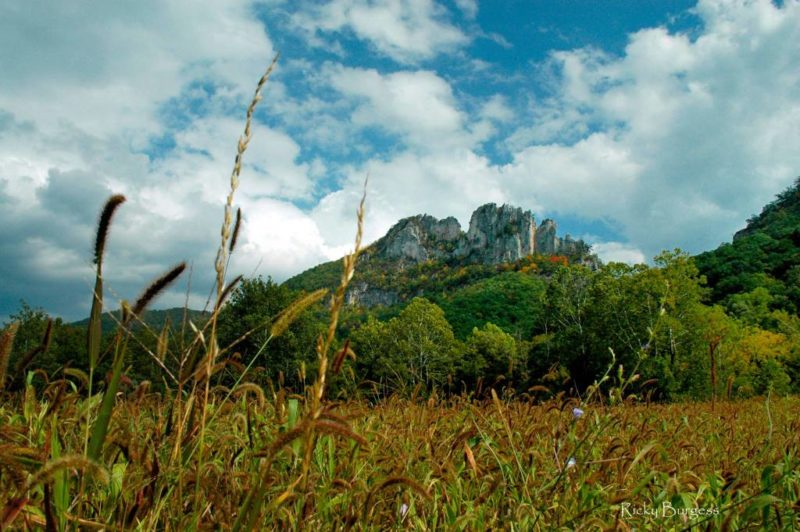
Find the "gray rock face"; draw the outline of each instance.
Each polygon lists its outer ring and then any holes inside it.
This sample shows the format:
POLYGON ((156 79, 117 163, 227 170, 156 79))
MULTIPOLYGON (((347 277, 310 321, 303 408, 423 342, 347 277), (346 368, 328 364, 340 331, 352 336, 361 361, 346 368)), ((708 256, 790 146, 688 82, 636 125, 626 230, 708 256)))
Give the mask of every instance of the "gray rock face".
POLYGON ((538 253, 545 254, 554 254, 558 253, 560 245, 560 238, 557 237, 557 225, 555 221, 551 219, 545 219, 541 224, 537 230, 536 239, 536 249, 538 253))
POLYGON ((414 218, 405 220, 393 228, 389 235, 387 235, 387 245, 384 251, 384 255, 389 258, 396 259, 406 259, 413 262, 421 262, 428 259, 428 252, 424 245, 426 235, 423 234, 420 226, 414 218))
MULTIPOLYGON (((450 217, 440 220, 428 215, 419 215, 403 219, 393 226, 385 236, 366 249, 359 259, 360 267, 370 268, 366 263, 373 263, 374 267, 397 271, 430 260, 462 265, 469 264, 498 264, 516 261, 532 254, 588 254, 589 248, 581 241, 567 236, 563 239, 557 236, 557 224, 548 218, 537 228, 533 214, 529 211, 507 205, 498 206, 491 202, 480 207, 472 214, 468 230, 464 232, 456 218, 450 217)), ((346 295, 346 304, 370 307, 378 305, 389 306, 399 303, 402 297, 399 293, 370 285, 364 281, 352 283, 346 295)))
POLYGON ((466 235, 466 242, 458 248, 458 252, 463 253, 471 262, 490 263, 494 264, 515 261, 533 253, 535 249, 535 242, 536 226, 532 212, 505 205, 498 207, 494 203, 481 206, 472 215, 469 229, 466 235))
POLYGON ((536 251, 541 254, 548 255, 562 254, 569 255, 578 254, 582 251, 588 252, 588 248, 583 241, 573 239, 570 235, 566 235, 563 239, 557 236, 557 225, 555 221, 551 219, 545 219, 538 228, 536 232, 536 251))
POLYGON ((371 287, 367 283, 359 282, 352 285, 348 290, 345 297, 345 303, 348 305, 357 305, 365 307, 382 306, 390 306, 396 304, 400 301, 398 294, 394 292, 371 287))
POLYGON ((468 231, 464 232, 455 218, 451 217, 440 220, 428 215, 419 215, 401 220, 381 239, 374 245, 374 251, 369 255, 397 261, 400 267, 430 260, 454 261, 468 263, 496 264, 515 261, 534 253, 546 254, 575 253, 586 247, 584 243, 568 236, 563 239, 557 236, 557 225, 552 219, 545 219, 537 229, 533 214, 520 208, 490 203, 480 207, 472 214, 468 231))
POLYGON ((377 245, 379 254, 387 258, 400 260, 401 262, 418 263, 431 259, 447 259, 463 237, 460 225, 455 218, 451 217, 440 220, 428 215, 419 215, 402 220, 392 227, 385 237, 378 241, 377 245))

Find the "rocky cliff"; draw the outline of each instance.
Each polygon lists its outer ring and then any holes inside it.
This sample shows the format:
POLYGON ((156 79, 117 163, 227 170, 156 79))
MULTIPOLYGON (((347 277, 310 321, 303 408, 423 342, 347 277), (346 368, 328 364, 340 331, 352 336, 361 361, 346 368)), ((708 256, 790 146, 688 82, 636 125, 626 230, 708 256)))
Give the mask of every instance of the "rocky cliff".
MULTIPOLYGON (((589 247, 581 241, 558 237, 556 223, 552 220, 545 220, 537 227, 532 212, 511 206, 490 203, 480 207, 472 214, 468 228, 464 232, 457 219, 450 217, 440 220, 428 215, 418 215, 400 220, 384 236, 365 249, 360 257, 355 276, 346 296, 347 304, 367 307, 395 305, 415 296, 426 294, 432 287, 465 282, 456 272, 470 271, 468 278, 479 278, 494 275, 501 271, 507 271, 506 265, 519 265, 532 255, 566 255, 572 261, 582 262, 589 256, 589 247)), ((285 282, 292 289, 312 290, 323 287, 332 288, 338 285, 341 273, 341 261, 335 261, 319 265, 285 282)))
POLYGON ((587 247, 583 243, 568 236, 563 239, 557 236, 557 224, 548 218, 537 228, 533 214, 520 208, 507 205, 498 206, 492 202, 480 207, 472 214, 468 230, 464 232, 456 218, 450 217, 440 220, 428 215, 419 215, 401 220, 382 238, 375 243, 367 255, 398 261, 400 266, 434 260, 449 262, 495 264, 515 261, 532 254, 578 254, 587 247))

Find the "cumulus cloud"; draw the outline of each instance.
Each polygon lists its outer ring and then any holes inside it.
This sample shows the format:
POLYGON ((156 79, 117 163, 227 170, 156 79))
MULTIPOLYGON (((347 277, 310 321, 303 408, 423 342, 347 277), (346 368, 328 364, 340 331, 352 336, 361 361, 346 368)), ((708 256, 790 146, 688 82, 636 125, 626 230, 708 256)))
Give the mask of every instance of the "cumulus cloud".
MULTIPOLYGON (((103 5, 70 6, 40 2, 0 6, 0 46, 16 53, 0 55, 0 180, 0 249, 5 260, 0 261, 0 315, 10 315, 20 298, 73 319, 87 314, 92 280, 91 247, 96 217, 107 195, 120 191, 129 197, 113 224, 108 248, 106 274, 110 307, 116 298, 133 298, 148 280, 183 258, 194 263, 194 286, 208 286, 226 191, 244 111, 256 79, 273 55, 272 45, 248 0, 205 5, 201 10, 191 2, 172 0, 168 2, 147 1, 125 6, 103 5), (152 140, 169 138, 168 148, 153 147, 152 140)), ((311 173, 321 171, 318 164, 299 162, 300 147, 283 131, 256 123, 251 150, 244 161, 249 186, 241 198, 271 196, 276 202, 309 198, 311 173)), ((184 297, 178 287, 162 300, 181 305, 184 297)), ((308 266, 323 255, 308 257, 308 266)))
MULTIPOLYGON (((695 253, 721 243, 795 177, 800 165, 800 2, 701 0, 694 11, 701 23, 690 35, 655 26, 632 33, 623 52, 614 55, 597 47, 553 52, 545 64, 478 88, 443 56, 454 51, 463 63, 489 65, 484 58, 467 56, 469 39, 454 23, 476 17, 477 2, 457 1, 461 17, 430 0, 335 0, 321 4, 268 3, 270 9, 286 10, 289 33, 341 50, 335 61, 325 52, 285 61, 268 87, 236 197, 246 216, 239 252, 232 260, 236 272, 271 274, 280 280, 322 261, 339 257, 351 246, 364 178, 369 175, 366 241, 377 239, 400 218, 424 212, 439 217, 454 215, 466 226, 475 207, 491 201, 533 209, 537 215, 587 220, 614 229, 592 244, 603 259, 637 262, 676 245, 695 253), (374 54, 363 62, 349 56, 365 43, 374 54)), ((0 264, 0 316, 14 308, 20 296, 76 319, 87 313, 92 276, 90 249, 96 215, 106 195, 122 191, 129 198, 112 227, 107 272, 112 297, 134 297, 143 284, 179 259, 193 261, 192 304, 202 304, 211 279, 222 208, 242 120, 253 82, 272 55, 272 43, 249 0, 213 3, 198 9, 189 0, 147 1, 121 8, 112 4, 79 8, 40 2, 0 7, 0 46, 19 53, 0 55, 0 264)), ((181 305, 181 286, 162 301, 181 305)))
POLYGON ((503 203, 508 201, 497 181, 497 172, 492 169, 488 160, 468 150, 460 150, 421 155, 408 150, 385 161, 372 160, 361 167, 352 169, 348 180, 341 189, 324 197, 311 213, 327 243, 338 246, 347 245, 352 239, 355 208, 360 197, 364 176, 369 174, 365 237, 367 242, 380 238, 398 219, 422 213, 426 213, 439 218, 457 216, 463 227, 467 225, 472 212, 476 206, 489 202, 503 203))
POLYGON ((800 166, 800 155, 795 148, 800 140, 800 101, 796 98, 800 87, 800 3, 788 2, 780 8, 766 0, 754 2, 700 1, 696 10, 705 26, 696 38, 658 28, 644 29, 630 36, 624 55, 618 58, 590 49, 557 52, 551 58, 560 73, 560 83, 542 131, 535 123, 511 135, 518 149, 509 173, 520 184, 519 174, 527 175, 536 189, 530 193, 547 209, 611 218, 621 224, 624 236, 651 256, 661 249, 680 245, 695 253, 729 238, 745 219, 790 182, 800 166), (572 142, 570 132, 585 131, 588 136, 572 142), (560 132, 567 140, 556 140, 560 132))
POLYGON ((185 84, 193 80, 210 80, 249 91, 251 84, 274 52, 262 25, 253 17, 251 2, 243 0, 207 4, 200 8, 190 0, 147 0, 126 5, 107 3, 79 6, 35 0, 21 4, 6 3, 0 9, 0 48, 15 51, 0 55, 0 109, 13 110, 19 120, 33 120, 39 128, 56 128, 62 121, 97 135, 119 134, 140 135, 159 129, 156 108, 168 98, 177 95, 185 84))
MULTIPOLYGON (((313 34, 349 31, 359 39, 367 41, 380 53, 402 63, 411 63, 432 58, 441 53, 452 51, 466 44, 469 40, 464 33, 447 21, 447 12, 433 0, 334 0, 295 15, 296 24, 313 34)), ((469 2, 462 2, 468 10, 470 9, 469 2)))
POLYGON ((234 265, 245 274, 250 275, 254 272, 284 279, 308 267, 324 261, 342 256, 338 251, 332 251, 321 235, 318 227, 308 215, 290 203, 267 198, 256 199, 250 197, 243 199, 242 204, 245 214, 242 233, 244 243, 234 257, 234 265))
POLYGON ((330 79, 332 86, 345 95, 356 100, 356 106, 351 117, 352 123, 362 128, 375 126, 396 134, 417 149, 464 143, 469 132, 465 131, 466 121, 464 116, 458 109, 450 84, 431 71, 401 71, 383 75, 372 69, 358 69, 338 67, 331 72, 330 79))
POLYGON ((631 265, 645 263, 647 262, 645 255, 638 249, 627 244, 618 242, 594 242, 592 245, 592 252, 596 254, 604 263, 617 262, 623 262, 631 265))
POLYGON ((614 215, 617 208, 624 208, 623 200, 629 196, 641 171, 641 166, 632 156, 627 146, 616 141, 606 133, 596 133, 572 145, 547 144, 531 146, 516 154, 513 162, 503 168, 504 183, 518 197, 541 211, 554 211, 578 214, 585 217, 595 219, 614 215))

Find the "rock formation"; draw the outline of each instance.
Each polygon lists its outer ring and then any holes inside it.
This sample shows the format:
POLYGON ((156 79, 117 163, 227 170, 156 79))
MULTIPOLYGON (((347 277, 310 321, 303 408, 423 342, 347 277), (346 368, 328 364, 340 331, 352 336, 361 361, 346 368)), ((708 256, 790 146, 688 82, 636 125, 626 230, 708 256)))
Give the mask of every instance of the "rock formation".
POLYGON ((512 262, 535 253, 547 254, 576 253, 586 246, 580 241, 576 241, 567 236, 564 240, 556 235, 557 227, 553 220, 545 219, 537 230, 533 214, 520 208, 491 203, 482 206, 472 213, 468 231, 463 232, 458 221, 453 216, 440 220, 428 215, 419 215, 403 219, 393 226, 385 236, 375 243, 373 254, 378 257, 399 261, 400 265, 420 263, 429 260, 436 260, 491 264, 512 262))
MULTIPOLYGON (((439 220, 429 215, 418 215, 400 220, 380 239, 365 249, 359 259, 354 280, 346 294, 346 304, 366 307, 394 305, 425 291, 418 286, 412 288, 404 287, 410 280, 398 281, 403 272, 430 261, 441 264, 430 264, 434 271, 441 267, 459 267, 474 264, 488 265, 515 262, 532 254, 553 255, 567 255, 576 262, 592 261, 588 246, 583 241, 557 237, 557 224, 548 218, 537 228, 533 214, 520 208, 491 203, 482 206, 473 212, 467 231, 463 231, 458 221, 452 217, 439 220)), ((339 281, 340 261, 334 261, 316 267, 287 281, 287 285, 296 289, 311 290, 321 287, 333 288, 339 281)))
POLYGON ((532 212, 505 205, 498 207, 492 203, 480 207, 472 214, 469 228, 458 249, 456 255, 462 255, 472 262, 492 264, 516 261, 535 252, 535 240, 536 226, 532 212))
POLYGON ((397 293, 392 291, 371 287, 366 282, 359 282, 351 285, 345 296, 345 303, 348 305, 358 305, 366 307, 381 306, 390 306, 398 303, 400 299, 397 293))
POLYGON ((447 259, 455 248, 458 242, 463 236, 459 222, 451 216, 440 221, 430 215, 417 215, 400 221, 376 244, 379 255, 391 259, 397 259, 414 263, 423 262, 430 259, 447 259))
POLYGON ((557 254, 560 246, 560 239, 556 236, 557 226, 555 221, 551 219, 545 219, 538 228, 536 234, 536 248, 539 253, 546 254, 557 254))

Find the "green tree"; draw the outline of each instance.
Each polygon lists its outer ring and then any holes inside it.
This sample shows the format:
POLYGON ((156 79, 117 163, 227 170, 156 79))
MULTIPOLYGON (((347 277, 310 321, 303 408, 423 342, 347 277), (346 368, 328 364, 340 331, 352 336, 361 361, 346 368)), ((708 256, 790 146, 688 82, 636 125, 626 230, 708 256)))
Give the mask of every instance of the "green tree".
POLYGON ((579 386, 589 385, 594 378, 595 371, 587 366, 590 361, 596 358, 591 351, 589 332, 587 325, 588 313, 591 308, 591 287, 595 277, 592 271, 582 266, 562 266, 557 269, 552 276, 546 292, 545 318, 544 323, 545 334, 549 334, 547 345, 538 350, 537 357, 529 357, 529 362, 538 367, 564 367, 577 381, 579 386), (540 360, 541 355, 546 354, 546 360, 540 360))
POLYGON ((285 333, 268 341, 270 325, 274 319, 298 297, 298 293, 274 282, 271 278, 258 278, 243 280, 233 293, 221 312, 218 321, 218 334, 221 348, 234 344, 233 351, 241 353, 241 362, 246 364, 263 349, 260 360, 256 364, 264 367, 267 377, 274 380, 283 375, 286 385, 292 387, 301 386, 299 371, 302 363, 306 363, 310 369, 316 359, 316 338, 323 331, 325 324, 313 307, 298 316, 285 333), (246 338, 239 339, 246 334, 246 338))
POLYGON ((60 318, 53 319, 49 337, 45 343, 46 333, 50 317, 43 309, 33 308, 24 301, 20 301, 20 309, 10 317, 12 321, 18 321, 20 325, 14 343, 9 365, 9 385, 20 384, 24 376, 14 373, 20 362, 26 364, 27 371, 38 369, 44 371, 50 378, 54 378, 59 370, 66 366, 87 369, 87 358, 85 344, 86 329, 65 324, 60 318))
POLYGON ((718 350, 722 341, 718 327, 726 328, 730 320, 721 308, 708 308, 701 303, 706 292, 702 277, 690 256, 679 250, 661 253, 655 259, 656 267, 612 263, 595 272, 576 266, 561 268, 554 273, 547 291, 546 334, 537 336, 529 346, 528 364, 535 379, 540 379, 542 372, 552 373, 553 368, 568 368, 570 376, 567 384, 583 388, 601 376, 611 362, 611 350, 616 355, 616 362, 631 372, 634 367, 641 376, 640 382, 656 380, 656 389, 663 398, 681 395, 706 398, 711 392, 710 372, 712 356, 709 350, 718 350))
POLYGON ((482 329, 474 328, 466 341, 465 355, 459 360, 458 367, 459 378, 468 385, 474 385, 478 379, 482 379, 486 385, 493 386, 502 378, 506 384, 513 385, 515 373, 520 373, 521 366, 518 356, 517 343, 513 337, 499 327, 491 323, 486 323, 482 329))
POLYGON ((792 393, 800 393, 800 316, 794 315, 782 310, 773 312, 772 316, 777 324, 777 330, 787 338, 788 342, 788 349, 783 363, 785 370, 791 381, 790 385, 792 393))
POLYGON ((39 308, 32 308, 26 301, 20 301, 20 307, 18 311, 10 316, 10 322, 19 322, 19 327, 15 339, 12 357, 21 355, 25 353, 39 345, 47 327, 47 323, 50 318, 44 310, 39 308))
POLYGON ((374 315, 368 315, 366 322, 352 331, 349 335, 356 357, 357 378, 367 381, 385 383, 396 380, 397 373, 392 365, 395 357, 389 353, 389 334, 387 322, 378 320, 374 315))
POLYGON ((753 381, 756 393, 762 395, 769 393, 773 393, 779 395, 784 395, 789 394, 791 381, 783 365, 773 358, 769 358, 757 364, 757 369, 754 375, 753 381))
POLYGON ((732 315, 737 318, 745 324, 770 329, 774 327, 771 311, 771 307, 774 301, 774 297, 766 287, 758 287, 749 292, 739 294, 735 294, 729 297, 727 307, 732 315))
POLYGON ((481 328, 487 323, 491 322, 516 338, 530 338, 541 326, 544 308, 544 297, 547 284, 539 277, 517 272, 508 272, 478 282, 458 290, 448 297, 441 299, 441 305, 457 337, 463 339, 476 327, 481 328))
POLYGON ((422 382, 428 389, 444 384, 453 372, 455 359, 460 347, 441 308, 423 298, 415 298, 398 316, 384 323, 371 318, 351 335, 358 361, 359 375, 364 375, 369 379, 387 384, 391 390, 407 390, 422 382))

